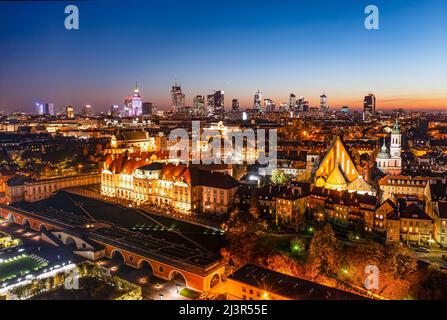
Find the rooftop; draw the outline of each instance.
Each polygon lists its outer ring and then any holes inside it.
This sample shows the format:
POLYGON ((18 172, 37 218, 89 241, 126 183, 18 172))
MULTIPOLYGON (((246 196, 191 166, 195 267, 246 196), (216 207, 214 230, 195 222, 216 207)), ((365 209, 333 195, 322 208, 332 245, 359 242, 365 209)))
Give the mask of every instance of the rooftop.
POLYGON ((306 280, 277 272, 257 266, 251 264, 247 264, 229 276, 228 278, 263 290, 267 293, 273 293, 294 300, 360 300, 365 298, 354 294, 306 280))

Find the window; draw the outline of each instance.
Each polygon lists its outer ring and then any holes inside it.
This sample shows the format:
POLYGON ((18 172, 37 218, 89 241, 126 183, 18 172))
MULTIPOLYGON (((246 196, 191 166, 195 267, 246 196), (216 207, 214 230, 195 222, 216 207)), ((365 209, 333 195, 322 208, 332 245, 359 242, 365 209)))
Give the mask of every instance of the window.
POLYGON ((253 290, 251 288, 249 291, 250 294, 253 294, 253 290))

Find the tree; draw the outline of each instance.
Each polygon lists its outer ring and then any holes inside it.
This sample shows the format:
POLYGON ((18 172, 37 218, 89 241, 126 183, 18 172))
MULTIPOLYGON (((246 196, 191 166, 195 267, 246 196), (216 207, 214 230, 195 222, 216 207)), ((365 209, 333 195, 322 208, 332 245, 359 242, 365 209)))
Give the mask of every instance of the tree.
POLYGON ((410 290, 411 297, 420 300, 443 300, 447 299, 447 272, 433 266, 429 266, 426 272, 422 281, 418 281, 410 290))
POLYGON ((397 279, 403 279, 413 272, 417 270, 417 262, 409 248, 400 243, 389 246, 386 251, 385 261, 386 261, 385 268, 397 279))
POLYGON ((273 184, 285 184, 289 182, 290 181, 290 177, 283 172, 285 171, 279 170, 274 170, 272 175, 270 179, 273 184))
POLYGON ((290 251, 295 255, 300 256, 304 253, 305 249, 305 245, 304 241, 300 238, 298 237, 294 237, 290 242, 290 251))
POLYGON ((338 269, 339 247, 337 239, 334 232, 328 223, 322 230, 315 232, 310 245, 309 256, 312 268, 320 274, 325 275, 332 275, 337 274, 338 269))

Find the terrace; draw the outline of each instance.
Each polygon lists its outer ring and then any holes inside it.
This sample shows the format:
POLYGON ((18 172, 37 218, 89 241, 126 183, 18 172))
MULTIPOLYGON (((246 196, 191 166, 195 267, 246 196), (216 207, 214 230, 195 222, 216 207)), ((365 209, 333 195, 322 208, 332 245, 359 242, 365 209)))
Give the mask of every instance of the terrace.
POLYGON ((34 274, 48 265, 48 261, 42 258, 32 254, 30 255, 23 253, 10 258, 0 259, 0 284, 4 284, 6 281, 10 282, 23 277, 34 274))

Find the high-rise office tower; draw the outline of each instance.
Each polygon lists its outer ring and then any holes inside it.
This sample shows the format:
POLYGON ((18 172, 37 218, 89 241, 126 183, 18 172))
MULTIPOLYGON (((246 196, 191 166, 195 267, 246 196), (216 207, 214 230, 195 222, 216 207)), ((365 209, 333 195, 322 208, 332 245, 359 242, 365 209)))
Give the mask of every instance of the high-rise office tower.
POLYGON ((309 112, 310 108, 310 106, 309 101, 305 100, 305 102, 304 100, 301 107, 301 111, 305 112, 309 112))
POLYGON ((43 115, 44 113, 44 104, 40 103, 36 103, 35 106, 35 114, 39 115, 43 115))
POLYGON ((276 105, 274 101, 271 99, 267 98, 265 99, 264 100, 264 106, 265 112, 274 112, 276 107, 276 105))
POLYGON ((305 99, 302 95, 298 100, 297 103, 295 111, 297 112, 304 111, 305 99))
POLYGON ((263 112, 262 103, 262 93, 259 89, 254 95, 253 108, 253 112, 256 113, 261 113, 263 112))
POLYGON ((364 99, 364 114, 367 115, 371 115, 375 113, 376 109, 376 98, 374 94, 368 94, 364 99))
POLYGON ((289 110, 295 110, 296 106, 296 95, 292 93, 291 93, 289 97, 289 110))
POLYGON ((193 104, 192 108, 191 113, 193 116, 205 116, 206 113, 205 108, 205 97, 202 95, 196 95, 193 99, 193 104))
POLYGON ((46 103, 45 106, 45 110, 46 114, 50 115, 54 115, 55 113, 54 108, 54 104, 52 103, 46 103))
POLYGON ((74 110, 73 106, 68 106, 66 107, 65 108, 65 114, 67 118, 74 118, 74 110))
POLYGON ((93 115, 92 108, 90 105, 87 105, 82 108, 82 115, 85 117, 91 117, 93 115))
POLYGON ((54 115, 54 104, 52 103, 46 103, 44 104, 40 103, 36 103, 36 113, 39 115, 54 115))
POLYGON ((152 115, 153 113, 153 104, 150 102, 144 102, 142 105, 142 115, 152 115))
POLYGON ((184 107, 185 107, 185 95, 182 91, 181 87, 179 84, 175 83, 171 88, 171 97, 172 111, 177 112, 182 112, 184 107))
POLYGON ((207 109, 208 115, 214 116, 223 119, 225 111, 224 106, 224 91, 220 90, 216 90, 213 94, 209 95, 207 95, 207 109))
POLYGON ((114 118, 116 117, 120 117, 121 113, 121 109, 118 105, 114 105, 110 107, 110 111, 109 112, 110 116, 114 118))
POLYGON ((139 91, 138 84, 137 83, 134 92, 133 96, 128 96, 125 100, 125 116, 133 117, 142 115, 142 98, 139 93, 139 91))
POLYGON ((232 99, 232 105, 231 112, 234 113, 238 113, 239 111, 239 107, 240 107, 238 99, 232 99))
POLYGON ((324 93, 321 95, 320 96, 320 110, 323 112, 327 112, 329 108, 328 106, 328 102, 327 97, 324 93))

